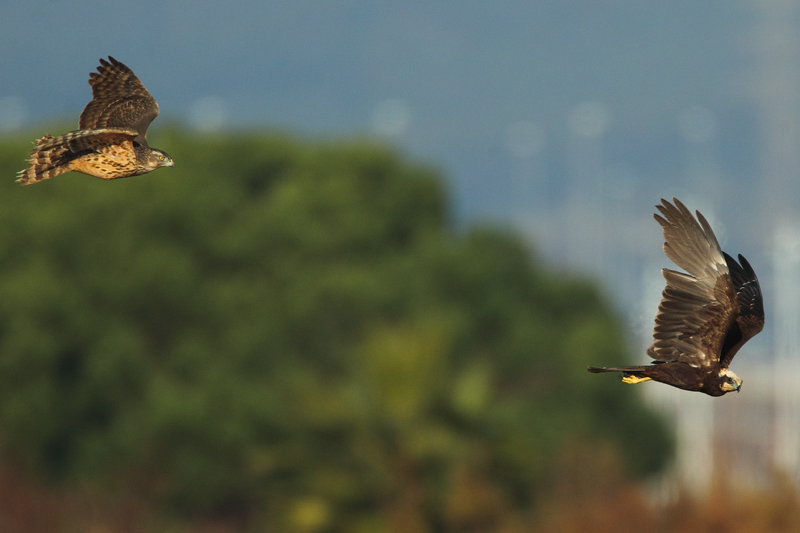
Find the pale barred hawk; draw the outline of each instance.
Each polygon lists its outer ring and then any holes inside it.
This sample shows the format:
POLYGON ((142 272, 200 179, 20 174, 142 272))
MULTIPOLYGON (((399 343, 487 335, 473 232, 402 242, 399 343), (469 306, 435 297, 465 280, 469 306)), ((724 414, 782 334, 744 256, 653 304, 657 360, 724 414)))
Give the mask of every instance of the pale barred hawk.
POLYGON ((144 174, 160 167, 175 166, 172 158, 163 151, 148 147, 146 139, 147 128, 159 112, 158 104, 131 70, 125 65, 109 56, 108 61, 101 59, 98 72, 90 74, 89 84, 92 88, 93 98, 84 109, 79 118, 79 129, 59 136, 46 135, 34 142, 35 146, 29 157, 30 167, 18 173, 17 181, 24 185, 39 182, 70 171, 75 171, 108 180, 144 174))

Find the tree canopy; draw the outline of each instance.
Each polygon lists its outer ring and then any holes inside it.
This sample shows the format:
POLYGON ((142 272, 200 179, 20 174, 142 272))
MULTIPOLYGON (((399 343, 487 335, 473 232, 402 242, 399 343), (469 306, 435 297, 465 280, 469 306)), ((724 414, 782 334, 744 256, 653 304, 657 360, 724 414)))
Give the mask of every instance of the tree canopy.
POLYGON ((388 149, 363 142, 315 142, 259 133, 203 137, 172 129, 154 143, 172 154, 177 166, 139 177, 108 182, 73 173, 25 188, 13 183, 13 173, 24 165, 25 143, 0 142, 1 192, 0 231, 0 445, 7 456, 48 478, 133 492, 178 514, 242 517, 300 531, 340 528, 368 531, 428 526, 487 528, 535 507, 538 497, 555 486, 577 453, 584 465, 611 452, 625 476, 643 476, 662 468, 671 448, 664 426, 643 404, 633 388, 586 373, 587 364, 625 362, 629 354, 620 322, 594 284, 547 269, 513 232, 489 227, 455 228, 450 219, 444 181, 435 170, 407 161, 388 149))

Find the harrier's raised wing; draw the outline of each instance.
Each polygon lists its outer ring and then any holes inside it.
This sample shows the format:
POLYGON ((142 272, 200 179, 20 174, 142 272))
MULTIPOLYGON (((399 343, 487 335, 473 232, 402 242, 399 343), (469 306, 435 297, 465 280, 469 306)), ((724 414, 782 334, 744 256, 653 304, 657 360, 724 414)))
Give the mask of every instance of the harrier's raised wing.
POLYGON ((665 199, 657 207, 663 216, 655 213, 654 217, 662 227, 665 241, 663 249, 667 256, 688 273, 683 273, 668 269, 661 270, 666 282, 656 316, 653 336, 654 340, 648 351, 651 357, 660 361, 682 361, 694 367, 712 367, 719 363, 723 344, 729 330, 739 314, 739 305, 727 263, 716 238, 706 219, 698 211, 697 220, 681 202, 673 198, 674 205, 665 199))

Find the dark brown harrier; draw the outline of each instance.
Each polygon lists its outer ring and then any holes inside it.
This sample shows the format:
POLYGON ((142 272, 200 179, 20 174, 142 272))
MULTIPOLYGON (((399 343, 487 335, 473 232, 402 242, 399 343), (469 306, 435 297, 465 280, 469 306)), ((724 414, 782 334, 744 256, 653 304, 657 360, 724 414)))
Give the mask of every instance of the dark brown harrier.
POLYGON ((97 73, 91 73, 89 83, 92 88, 93 98, 80 115, 79 129, 56 137, 47 135, 37 140, 29 159, 30 167, 18 173, 17 181, 24 185, 35 183, 71 171, 76 171, 107 180, 143 174, 164 166, 174 166, 173 159, 163 151, 150 148, 146 140, 147 127, 159 113, 158 104, 140 81, 128 67, 109 56, 108 61, 101 58, 97 73))
POLYGON ((751 266, 741 254, 738 262, 721 250, 711 227, 699 211, 696 219, 680 201, 673 198, 674 205, 663 199, 657 207, 663 216, 653 215, 663 228, 665 254, 688 274, 666 269, 661 270, 666 282, 656 317, 652 344, 646 352, 655 360, 653 365, 603 368, 589 367, 590 372, 621 372, 625 383, 639 383, 650 379, 686 390, 702 392, 714 397, 740 389, 742 380, 728 368, 733 358, 743 344, 762 330, 764 323, 764 306, 759 282, 751 266))

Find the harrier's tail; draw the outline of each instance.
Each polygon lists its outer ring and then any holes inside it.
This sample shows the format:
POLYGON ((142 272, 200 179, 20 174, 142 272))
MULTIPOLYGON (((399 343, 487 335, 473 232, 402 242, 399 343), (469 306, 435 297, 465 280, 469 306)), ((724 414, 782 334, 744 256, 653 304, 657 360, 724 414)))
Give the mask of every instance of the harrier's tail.
POLYGON ((74 131, 57 137, 46 135, 34 142, 35 146, 28 159, 30 166, 17 174, 17 182, 25 185, 40 182, 71 170, 67 165, 75 156, 69 146, 69 141, 74 139, 74 131))
POLYGON ((625 383, 631 384, 635 384, 650 380, 651 378, 647 376, 647 366, 629 366, 627 367, 588 367, 588 371, 593 373, 614 372, 622 372, 621 380, 625 383))

